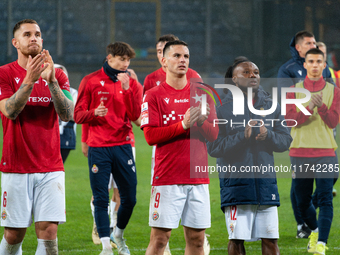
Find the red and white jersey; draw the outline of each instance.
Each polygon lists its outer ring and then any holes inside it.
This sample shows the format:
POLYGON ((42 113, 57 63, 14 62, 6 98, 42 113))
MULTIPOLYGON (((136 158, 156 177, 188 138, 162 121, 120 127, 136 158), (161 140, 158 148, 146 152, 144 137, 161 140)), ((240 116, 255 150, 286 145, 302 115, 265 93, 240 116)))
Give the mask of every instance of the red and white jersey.
POLYGON ((141 111, 142 93, 142 86, 135 80, 130 77, 129 84, 130 86, 128 90, 123 90, 120 81, 114 82, 107 76, 103 68, 84 77, 80 84, 78 97, 74 115, 75 122, 79 124, 88 124, 88 137, 81 140, 92 147, 104 147, 117 146, 127 144, 132 144, 132 139, 130 135, 132 131, 131 119, 133 121, 138 119, 141 111), (95 109, 99 106, 102 101, 108 110, 107 114, 103 117, 98 117, 94 115, 95 109))
MULTIPOLYGON (((162 83, 166 81, 166 72, 162 69, 164 68, 159 68, 159 69, 148 75, 146 77, 144 81, 144 83, 143 94, 147 93, 145 92, 152 88, 158 86, 162 83)), ((188 70, 186 74, 188 82, 190 82, 190 79, 193 78, 197 78, 201 79, 201 76, 194 70, 190 68, 188 68, 188 70)))
MULTIPOLYGON (((208 172, 200 173, 195 172, 195 165, 200 166, 207 166, 208 162, 205 138, 212 137, 217 138, 218 128, 209 133, 212 129, 207 128, 212 122, 212 120, 217 118, 215 108, 211 100, 207 100, 211 108, 209 118, 204 123, 202 127, 198 127, 197 123, 190 129, 184 130, 181 124, 186 112, 190 107, 190 100, 195 94, 202 95, 202 90, 197 89, 190 91, 191 86, 189 82, 182 90, 177 90, 170 86, 165 82, 157 87, 146 92, 142 108, 142 114, 141 127, 146 129, 151 128, 176 126, 182 130, 179 135, 172 137, 172 134, 163 133, 161 136, 171 138, 164 142, 156 142, 156 146, 155 165, 153 179, 153 186, 182 184, 209 184, 208 172), (189 93, 194 92, 193 96, 189 93)), ((198 101, 194 106, 199 106, 198 101)), ((158 136, 155 131, 154 136, 158 136)))
MULTIPOLYGON (((60 140, 58 118, 47 82, 41 78, 35 84, 28 100, 24 108, 15 120, 11 120, 1 114, 3 129, 3 148, 0 171, 14 173, 37 173, 59 171, 64 171, 63 163, 60 152, 60 140)), ((16 61, 0 67, 0 100, 11 97, 20 87, 26 75, 26 71, 16 61)), ((56 68, 55 75, 61 89, 69 91, 69 80, 62 70, 56 68)))

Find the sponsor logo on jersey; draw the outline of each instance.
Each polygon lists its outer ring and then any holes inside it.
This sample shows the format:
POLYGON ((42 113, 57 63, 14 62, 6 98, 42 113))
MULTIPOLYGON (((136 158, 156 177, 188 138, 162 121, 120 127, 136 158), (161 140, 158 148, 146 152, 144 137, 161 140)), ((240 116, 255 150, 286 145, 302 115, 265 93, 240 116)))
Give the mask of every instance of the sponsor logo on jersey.
POLYGON ((121 94, 124 92, 120 91, 118 92, 121 94))
POLYGON ((299 75, 301 76, 302 74, 302 70, 298 70, 299 75))
POLYGON ((3 210, 1 218, 3 219, 1 220, 6 220, 7 218, 7 212, 4 210, 3 210))
POLYGON ((160 81, 157 81, 156 84, 158 87, 160 85, 160 81))
POLYGON ((141 111, 143 112, 148 110, 148 102, 144 102, 146 103, 143 103, 141 108, 142 110, 141 111))
POLYGON ((176 120, 175 111, 170 111, 172 112, 168 115, 163 115, 164 122, 162 123, 166 124, 171 120, 176 120))
POLYGON ((169 101, 169 98, 164 98, 164 100, 168 105, 169 101))
POLYGON ((188 103, 189 101, 189 99, 174 99, 174 103, 188 103))
POLYGON ((159 213, 156 211, 154 211, 152 217, 153 220, 156 221, 159 219, 159 213))
POLYGON ((95 163, 92 168, 92 172, 95 173, 96 173, 100 170, 99 169, 96 165, 95 163))
POLYGON ((104 81, 100 81, 100 83, 103 87, 105 83, 104 81))
POLYGON ((148 111, 144 111, 146 112, 142 112, 141 117, 141 124, 142 126, 148 124, 149 124, 148 111))
POLYGON ((103 94, 109 94, 109 92, 102 91, 98 91, 98 95, 103 94))
POLYGON ((17 84, 19 83, 20 79, 21 78, 16 77, 14 78, 17 84))
POLYGON ((29 97, 28 102, 40 102, 47 103, 52 101, 52 98, 48 97, 29 97))

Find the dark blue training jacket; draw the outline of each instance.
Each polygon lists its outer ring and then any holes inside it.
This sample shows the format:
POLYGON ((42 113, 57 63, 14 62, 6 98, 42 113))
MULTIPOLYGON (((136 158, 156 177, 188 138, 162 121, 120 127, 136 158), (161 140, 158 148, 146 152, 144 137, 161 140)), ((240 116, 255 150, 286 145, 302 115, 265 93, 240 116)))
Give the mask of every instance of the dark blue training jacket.
MULTIPOLYGON (((284 87, 289 87, 296 84, 297 83, 304 80, 307 74, 306 70, 303 65, 305 61, 305 59, 300 57, 298 52, 295 47, 295 37, 293 37, 291 41, 289 46, 292 57, 291 59, 281 66, 278 72, 278 87, 279 95, 281 95, 281 88, 284 87)), ((322 74, 324 78, 330 78, 326 80, 331 83, 334 84, 334 81, 331 79, 331 74, 328 68, 328 64, 327 67, 324 69, 322 74)))
MULTIPOLYGON (((288 150, 292 139, 287 128, 282 126, 281 123, 284 119, 281 114, 281 110, 278 103, 276 109, 272 114, 265 116, 259 116, 250 112, 247 105, 246 95, 245 97, 244 104, 245 115, 234 116, 232 112, 233 108, 233 99, 230 91, 223 100, 221 105, 217 107, 217 115, 218 119, 224 119, 229 121, 224 125, 219 125, 219 134, 217 139, 213 142, 207 142, 209 156, 216 157, 218 166, 234 166, 237 172, 232 173, 228 172, 219 174, 220 181, 221 208, 223 211, 225 206, 248 204, 271 205, 280 205, 275 171, 264 173, 253 173, 255 172, 240 173, 241 169, 245 167, 259 166, 274 166, 274 161, 273 152, 282 152, 288 150), (267 138, 263 141, 256 141, 255 138, 259 133, 259 127, 253 127, 251 137, 246 141, 244 133, 245 127, 250 119, 262 119, 267 126, 267 138), (230 123, 231 119, 236 124, 231 127, 230 123), (272 123, 269 119, 275 119, 279 120, 272 123), (245 122, 245 125, 241 124, 245 122)), ((266 110, 271 108, 272 104, 272 100, 269 94, 260 88, 256 94, 254 108, 260 110, 266 110)))

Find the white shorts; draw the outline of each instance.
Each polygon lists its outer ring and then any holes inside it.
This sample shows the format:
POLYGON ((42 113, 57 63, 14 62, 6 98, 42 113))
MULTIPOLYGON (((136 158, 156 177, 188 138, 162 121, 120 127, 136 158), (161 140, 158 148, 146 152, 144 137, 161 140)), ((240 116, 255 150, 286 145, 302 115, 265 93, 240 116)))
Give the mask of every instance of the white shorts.
POLYGON ((28 228, 32 223, 32 215, 34 218, 34 222, 39 222, 43 221, 64 223, 66 221, 65 200, 65 173, 61 171, 56 172, 24 174, 8 173, 2 173, 1 180, 1 187, 2 191, 1 196, 1 226, 17 228, 28 228))
POLYGON ((152 186, 149 211, 149 226, 153 227, 173 229, 178 227, 180 219, 181 221, 181 225, 192 228, 199 229, 205 229, 211 226, 210 204, 209 189, 208 184, 202 184, 198 185, 174 185, 152 186))
MULTIPOLYGON (((114 189, 118 189, 118 187, 113 177, 112 172, 110 175, 110 179, 108 188, 109 190, 113 188, 114 189)), ((136 152, 135 147, 132 147, 132 151, 134 159, 135 162, 136 159, 136 152)))
POLYGON ((262 238, 269 239, 279 239, 278 215, 277 206, 241 205, 235 205, 235 206, 224 207, 225 212, 226 224, 228 231, 229 239, 234 239, 250 241, 256 241, 262 238))

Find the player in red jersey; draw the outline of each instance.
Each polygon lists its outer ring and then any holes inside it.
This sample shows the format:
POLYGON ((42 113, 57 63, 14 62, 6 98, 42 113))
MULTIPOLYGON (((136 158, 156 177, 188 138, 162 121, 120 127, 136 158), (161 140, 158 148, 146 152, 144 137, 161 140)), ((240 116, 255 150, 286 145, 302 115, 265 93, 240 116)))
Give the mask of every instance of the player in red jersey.
MULTIPOLYGON (((170 237, 171 230, 178 227, 179 219, 184 227, 187 254, 204 254, 203 247, 205 229, 210 227, 210 206, 208 186, 209 182, 208 173, 195 173, 191 159, 193 155, 196 160, 195 165, 207 166, 207 152, 205 139, 212 141, 216 139, 218 132, 218 127, 214 128, 211 122, 216 118, 216 113, 211 101, 207 111, 208 115, 201 115, 201 110, 198 101, 196 107, 190 107, 190 102, 192 85, 188 81, 186 75, 189 63, 189 50, 186 43, 182 41, 176 40, 166 44, 164 48, 162 63, 166 68, 166 81, 146 93, 142 108, 142 118, 141 125, 147 142, 151 145, 157 144, 155 168, 149 214, 149 225, 152 227, 150 241, 146 254, 163 254, 166 245, 170 237)), ((194 92, 201 94, 202 90, 198 89, 194 92)))
POLYGON ((22 254, 21 245, 27 229, 32 224, 32 215, 34 216, 35 228, 38 240, 36 255, 58 254, 57 235, 58 223, 66 222, 65 205, 64 169, 60 151, 60 141, 58 121, 58 115, 62 121, 72 120, 74 107, 69 89, 69 80, 62 70, 54 68, 54 63, 48 51, 42 48, 43 41, 39 25, 33 19, 26 19, 19 22, 14 26, 12 44, 17 50, 19 60, 0 67, 0 107, 3 129, 3 149, 1 162, 2 182, 1 205, 1 225, 5 227, 4 236, 0 245, 0 254, 4 255, 15 254, 22 254))
MULTIPOLYGON (((164 47, 167 42, 170 42, 175 40, 179 40, 178 37, 172 34, 167 34, 160 37, 157 42, 156 47, 157 57, 162 67, 147 76, 144 81, 143 91, 144 95, 148 90, 161 84, 166 80, 166 67, 162 65, 163 51, 164 47)), ((189 67, 186 76, 189 82, 191 78, 201 78, 197 72, 190 68, 189 67)), ((155 154, 156 146, 153 146, 152 152, 151 167, 151 185, 152 183, 155 160, 155 154)), ((208 255, 210 251, 210 246, 206 236, 204 242, 204 247, 205 255, 208 255)), ((165 249, 164 255, 171 255, 169 244, 168 243, 165 249)))
POLYGON ((132 128, 131 121, 137 121, 140 115, 142 96, 142 88, 137 81, 129 77, 126 72, 131 60, 136 55, 131 46, 123 42, 117 42, 107 46, 107 60, 101 69, 84 77, 79 88, 79 94, 75 110, 75 121, 80 124, 88 123, 89 127, 87 143, 89 147, 88 158, 90 173, 90 181, 94 199, 93 203, 95 207, 95 219, 99 236, 103 246, 102 255, 112 254, 110 242, 110 224, 107 211, 109 199, 108 186, 111 172, 117 184, 121 199, 121 204, 118 211, 117 225, 111 236, 111 240, 117 244, 119 254, 130 254, 123 237, 124 230, 127 225, 136 202, 136 184, 137 184, 135 163, 132 152, 130 132, 132 128))
MULTIPOLYGON (((110 201, 109 211, 110 221, 110 232, 112 233, 117 223, 117 215, 120 204, 120 197, 117 185, 111 173, 109 185, 108 190, 113 189, 112 198, 110 201)), ((88 157, 88 146, 87 142, 88 136, 88 124, 82 124, 82 130, 81 143, 82 151, 85 157, 88 157)), ((97 227, 95 221, 94 212, 93 197, 92 195, 90 205, 91 209, 93 218, 92 239, 95 244, 101 244, 101 242, 98 234, 97 227)), ((135 140, 132 128, 129 134, 131 140, 132 152, 135 161, 136 159, 135 140)), ((129 73, 130 77, 138 81, 138 78, 136 74, 133 69, 127 69, 128 73, 129 73)), ((140 116, 139 119, 133 122, 136 126, 140 127, 140 116)), ((115 244, 111 243, 112 246, 116 248, 115 244)))

